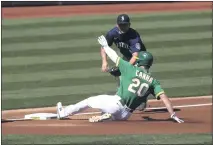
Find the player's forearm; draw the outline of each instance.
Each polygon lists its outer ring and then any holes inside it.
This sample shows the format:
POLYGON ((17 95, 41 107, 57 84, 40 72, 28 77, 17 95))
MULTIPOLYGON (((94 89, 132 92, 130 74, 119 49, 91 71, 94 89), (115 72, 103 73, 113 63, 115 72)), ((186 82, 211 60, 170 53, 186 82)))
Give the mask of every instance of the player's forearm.
POLYGON ((132 57, 129 62, 130 62, 130 64, 134 65, 136 61, 138 56, 138 52, 134 52, 132 55, 132 57))
POLYGON ((160 97, 164 103, 167 109, 170 114, 170 117, 174 120, 179 123, 183 123, 184 121, 182 119, 178 118, 173 109, 171 102, 165 94, 166 93, 164 93, 160 95, 160 97))
POLYGON ((165 105, 167 109, 171 116, 174 112, 173 107, 170 100, 168 98, 165 94, 163 94, 160 96, 165 105))
POLYGON ((166 101, 166 103, 164 102, 167 109, 170 114, 170 116, 174 113, 173 108, 173 107, 170 101, 168 101, 170 100, 166 101))
POLYGON ((108 46, 107 46, 103 48, 108 57, 109 57, 115 64, 118 57, 117 53, 111 48, 108 46))
POLYGON ((136 61, 136 58, 134 57, 132 57, 129 62, 130 64, 134 65, 136 61))
POLYGON ((105 52, 104 48, 101 48, 101 51, 102 63, 107 63, 107 56, 105 52))

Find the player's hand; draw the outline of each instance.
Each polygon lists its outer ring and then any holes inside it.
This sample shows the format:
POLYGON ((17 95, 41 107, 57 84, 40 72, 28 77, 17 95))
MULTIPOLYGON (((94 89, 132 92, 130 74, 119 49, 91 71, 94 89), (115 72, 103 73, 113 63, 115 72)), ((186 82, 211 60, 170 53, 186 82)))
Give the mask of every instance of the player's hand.
POLYGON ((172 119, 179 123, 183 123, 184 121, 178 118, 174 112, 171 116, 172 119))
POLYGON ((107 72, 109 68, 108 63, 102 63, 102 69, 101 67, 102 72, 107 72))
POLYGON ((98 41, 101 46, 103 47, 107 47, 108 45, 108 43, 105 37, 103 35, 99 37, 98 36, 98 41))

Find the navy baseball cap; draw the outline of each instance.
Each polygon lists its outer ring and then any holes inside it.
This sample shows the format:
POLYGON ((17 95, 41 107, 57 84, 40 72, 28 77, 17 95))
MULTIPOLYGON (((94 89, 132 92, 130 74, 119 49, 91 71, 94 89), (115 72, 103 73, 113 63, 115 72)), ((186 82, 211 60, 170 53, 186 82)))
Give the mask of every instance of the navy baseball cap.
POLYGON ((117 24, 130 24, 130 19, 128 15, 126 14, 120 14, 117 18, 117 24))

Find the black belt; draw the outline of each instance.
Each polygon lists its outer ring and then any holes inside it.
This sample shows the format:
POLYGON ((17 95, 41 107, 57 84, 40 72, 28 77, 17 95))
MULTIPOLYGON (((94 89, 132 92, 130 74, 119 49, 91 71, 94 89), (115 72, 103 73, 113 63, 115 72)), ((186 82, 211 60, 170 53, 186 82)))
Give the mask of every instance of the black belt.
POLYGON ((119 101, 128 111, 132 113, 134 110, 130 108, 126 105, 122 99, 119 100, 119 101))

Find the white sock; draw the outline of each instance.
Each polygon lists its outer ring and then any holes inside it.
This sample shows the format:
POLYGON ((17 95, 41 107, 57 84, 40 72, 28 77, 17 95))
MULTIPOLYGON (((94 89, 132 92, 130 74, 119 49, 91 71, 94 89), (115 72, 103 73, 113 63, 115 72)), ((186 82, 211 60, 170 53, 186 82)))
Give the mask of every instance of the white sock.
POLYGON ((84 110, 89 108, 88 103, 88 99, 84 99, 86 100, 81 101, 78 103, 74 105, 70 105, 64 108, 65 112, 66 117, 67 116, 76 114, 84 110))

